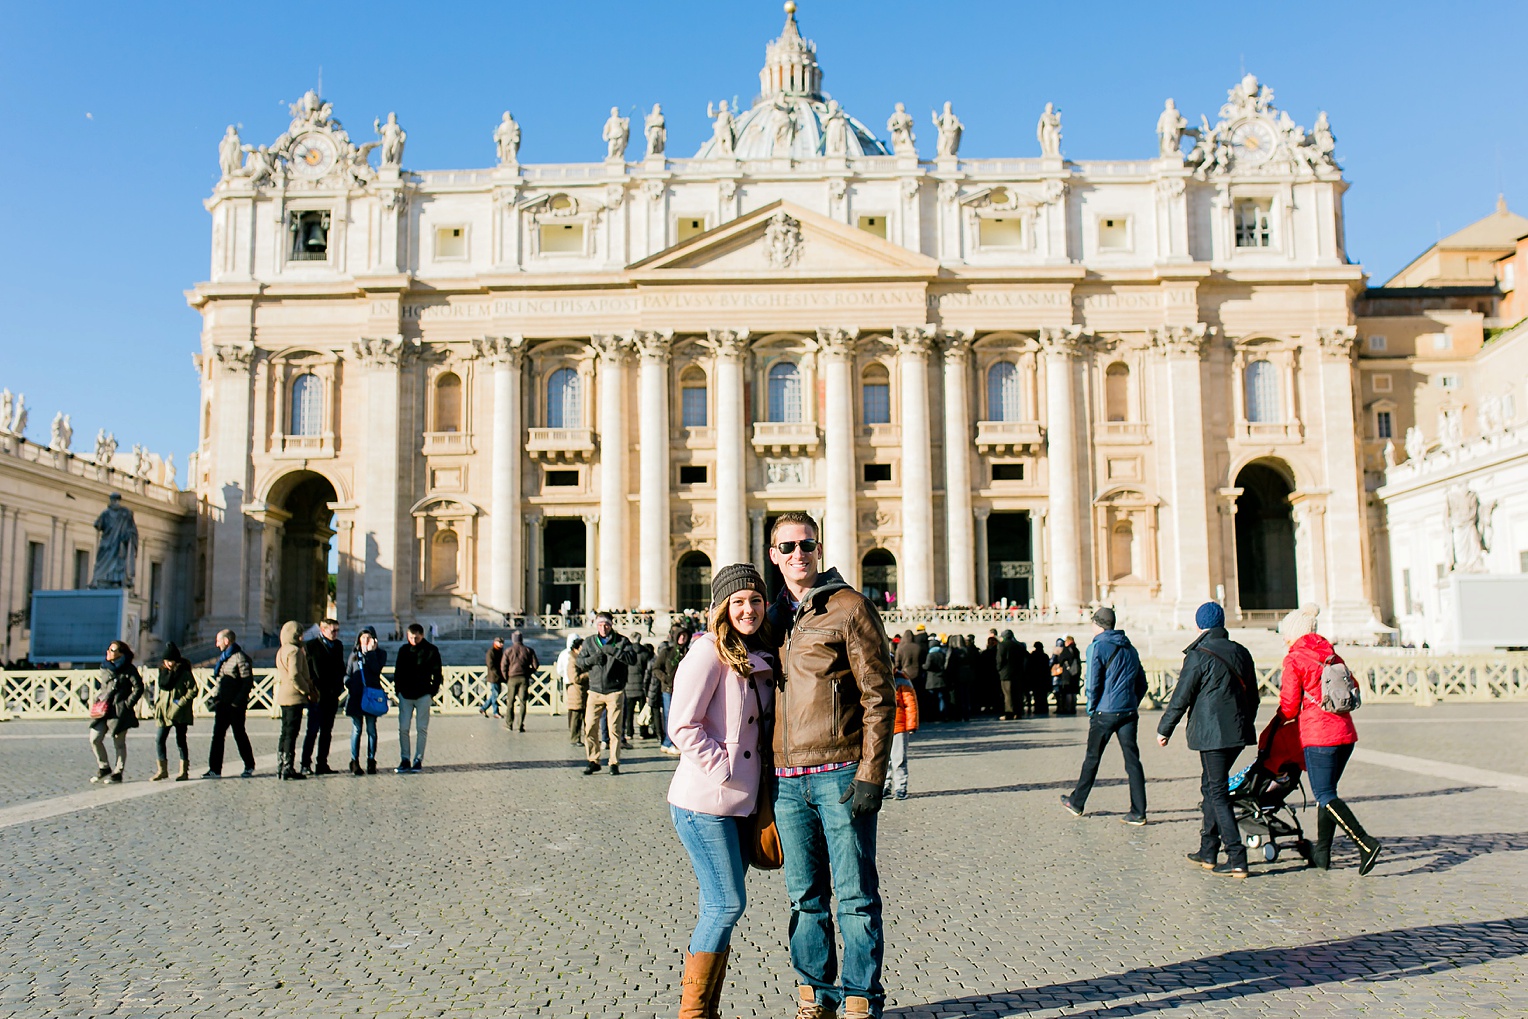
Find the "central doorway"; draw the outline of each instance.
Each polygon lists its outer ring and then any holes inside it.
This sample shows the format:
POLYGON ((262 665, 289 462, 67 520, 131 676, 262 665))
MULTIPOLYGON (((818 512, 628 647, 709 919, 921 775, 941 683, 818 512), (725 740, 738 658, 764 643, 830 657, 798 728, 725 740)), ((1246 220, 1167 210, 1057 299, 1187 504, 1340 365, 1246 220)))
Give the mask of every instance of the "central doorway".
POLYGON ((305 628, 327 617, 331 598, 329 565, 331 540, 334 535, 332 504, 339 500, 333 486, 324 476, 304 470, 281 480, 269 502, 289 515, 281 530, 279 564, 276 573, 276 588, 274 629, 289 620, 296 620, 305 628), (285 488, 285 495, 275 494, 285 488))
POLYGON ((1255 611, 1291 610, 1298 605, 1295 534, 1290 497, 1292 487, 1283 474, 1268 464, 1252 462, 1237 474, 1236 487, 1243 490, 1236 503, 1235 529, 1239 603, 1242 610, 1255 611))
POLYGON ((897 569, 895 559, 891 552, 883 548, 875 548, 866 553, 861 562, 861 579, 862 593, 881 610, 895 609, 897 592, 897 569))
POLYGON ((544 521, 543 539, 542 602, 551 606, 553 612, 561 612, 565 602, 569 613, 584 612, 588 603, 586 525, 581 518, 549 518, 544 521))
POLYGON ((1033 589, 1033 569, 1030 518, 1029 512, 991 512, 986 523, 987 532, 989 599, 993 604, 1007 598, 1007 605, 1029 606, 1031 602, 1033 589))
POLYGON ((678 561, 676 571, 676 608, 681 611, 693 609, 704 613, 710 603, 711 595, 712 568, 709 557, 699 551, 691 551, 683 554, 678 561))

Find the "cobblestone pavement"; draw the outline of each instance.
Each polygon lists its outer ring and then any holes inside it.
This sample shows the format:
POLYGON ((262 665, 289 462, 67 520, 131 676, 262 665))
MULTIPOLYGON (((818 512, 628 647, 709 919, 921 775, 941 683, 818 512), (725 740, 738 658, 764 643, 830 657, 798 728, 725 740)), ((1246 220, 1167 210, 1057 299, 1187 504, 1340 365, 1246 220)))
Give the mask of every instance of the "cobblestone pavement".
MULTIPOLYGON (((0 1016, 435 1017, 655 1017, 676 1013, 681 952, 693 920, 694 881, 663 804, 672 763, 645 744, 625 757, 622 776, 581 776, 561 718, 535 717, 524 736, 477 718, 435 718, 425 773, 278 783, 265 763, 256 779, 146 784, 153 746, 145 728, 130 740, 128 784, 104 790, 88 785, 92 765, 82 722, 0 724, 0 836, 7 865, 0 896, 0 1016)), ((1339 842, 1334 872, 1313 874, 1286 857, 1237 883, 1183 863, 1196 838, 1197 760, 1183 747, 1144 747, 1153 823, 1138 829, 1116 823, 1126 804, 1118 752, 1111 748, 1085 818, 1073 819, 1057 806, 1080 765, 1085 719, 928 725, 912 744, 913 799, 887 804, 880 823, 890 1017, 1183 1015, 1520 1016, 1528 1011, 1528 794, 1354 761, 1343 792, 1387 849, 1373 875, 1358 878, 1350 845, 1339 842)), ((1358 719, 1363 748, 1523 776, 1528 703, 1417 708, 1367 705, 1358 719)), ((785 941, 787 914, 780 875, 753 873, 724 1002, 726 1016, 791 1016, 792 981, 785 941)), ((274 752, 274 722, 250 722, 261 759, 274 752)), ((194 773, 204 770, 209 724, 193 728, 194 773)))

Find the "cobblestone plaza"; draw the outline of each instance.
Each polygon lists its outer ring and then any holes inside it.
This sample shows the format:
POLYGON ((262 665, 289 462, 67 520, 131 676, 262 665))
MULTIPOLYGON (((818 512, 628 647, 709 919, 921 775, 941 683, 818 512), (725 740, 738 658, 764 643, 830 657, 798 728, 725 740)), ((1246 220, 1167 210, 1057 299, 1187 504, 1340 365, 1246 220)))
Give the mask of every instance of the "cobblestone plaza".
MULTIPOLYGON (((273 778, 276 722, 251 721, 260 773, 253 779, 148 784, 153 747, 141 728, 131 737, 126 784, 94 789, 83 722, 13 722, 0 727, 0 832, 9 869, 0 896, 0 1016, 465 1016, 656 1017, 676 1012, 682 951, 694 918, 694 880, 663 803, 672 763, 644 741, 622 759, 623 775, 582 777, 561 718, 535 717, 524 736, 476 718, 436 718, 426 770, 417 776, 329 777, 284 785, 273 778)), ((879 849, 886 906, 889 1017, 1190 1015, 1521 1016, 1528 1008, 1528 704, 1498 702, 1419 708, 1372 704, 1358 718, 1361 741, 1343 788, 1386 849, 1374 874, 1359 879, 1351 844, 1339 839, 1331 873, 1306 872, 1293 854, 1253 866, 1252 881, 1231 882, 1183 863, 1197 836, 1198 763, 1183 747, 1145 747, 1152 824, 1140 829, 1116 823, 1127 805, 1118 753, 1110 752, 1085 818, 1072 819, 1056 803, 1076 777, 1087 726, 1082 717, 925 726, 912 747, 913 799, 884 806, 879 849)), ((787 904, 780 875, 754 872, 723 1003, 725 1016, 789 1016, 794 988, 786 944, 787 904)), ((200 772, 212 727, 202 718, 192 731, 193 771, 200 772)), ((391 764, 396 715, 382 720, 381 764, 391 764)))

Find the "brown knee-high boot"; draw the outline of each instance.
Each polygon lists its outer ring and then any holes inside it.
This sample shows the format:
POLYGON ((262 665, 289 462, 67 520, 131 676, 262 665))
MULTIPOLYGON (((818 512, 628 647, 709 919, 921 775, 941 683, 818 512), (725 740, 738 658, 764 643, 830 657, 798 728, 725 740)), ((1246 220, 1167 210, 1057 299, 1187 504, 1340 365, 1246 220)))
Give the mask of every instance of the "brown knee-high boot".
POLYGON ((709 1019, 721 1019, 719 1003, 724 985, 727 967, 730 955, 730 946, 718 954, 719 958, 716 965, 716 971, 708 1004, 709 1009, 708 1014, 709 1019))
POLYGON ((686 952, 682 980, 682 993, 678 1019, 711 1019, 715 1016, 714 1003, 719 997, 728 951, 717 953, 692 953, 686 952))

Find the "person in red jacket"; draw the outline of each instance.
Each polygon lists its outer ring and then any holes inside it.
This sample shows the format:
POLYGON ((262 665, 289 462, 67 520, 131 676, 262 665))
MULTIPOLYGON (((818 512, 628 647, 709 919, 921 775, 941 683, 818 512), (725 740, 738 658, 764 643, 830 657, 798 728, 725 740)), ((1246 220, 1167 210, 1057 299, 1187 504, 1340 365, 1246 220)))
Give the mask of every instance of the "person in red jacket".
POLYGON ((897 800, 907 800, 909 775, 908 760, 908 738, 910 733, 916 731, 919 725, 919 714, 917 692, 914 685, 898 670, 894 675, 894 683, 896 707, 890 761, 884 788, 884 793, 894 795, 897 800))
POLYGON ((1279 623, 1279 632, 1290 645, 1283 661, 1279 709, 1260 739, 1260 746, 1267 746, 1274 732, 1285 723, 1297 722, 1311 788, 1318 804, 1317 839, 1312 848, 1310 864, 1317 869, 1329 869, 1332 839, 1339 824, 1353 840, 1360 850, 1360 874, 1366 874, 1373 868, 1382 844, 1370 836, 1338 794, 1337 786, 1358 737, 1350 714, 1328 712, 1322 708, 1322 672, 1327 663, 1341 660, 1328 640, 1315 632, 1318 615, 1316 606, 1306 606, 1290 613, 1279 623))

